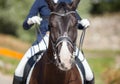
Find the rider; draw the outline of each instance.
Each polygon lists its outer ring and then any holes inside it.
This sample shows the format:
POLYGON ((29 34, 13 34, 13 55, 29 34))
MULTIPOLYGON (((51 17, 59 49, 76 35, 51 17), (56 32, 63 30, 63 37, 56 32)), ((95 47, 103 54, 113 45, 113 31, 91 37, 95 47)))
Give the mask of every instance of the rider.
MULTIPOLYGON (((25 66, 30 57, 35 56, 33 55, 40 51, 41 50, 46 50, 46 46, 47 45, 48 48, 49 33, 46 32, 49 31, 48 26, 48 18, 50 14, 50 9, 49 9, 47 4, 45 0, 35 0, 34 4, 33 4, 31 9, 28 15, 23 24, 24 29, 27 30, 31 28, 31 26, 32 26, 37 23, 38 24, 40 24, 39 30, 41 31, 39 32, 37 32, 37 39, 33 44, 28 50, 23 57, 17 67, 15 71, 14 80, 18 83, 16 84, 21 84, 24 71, 25 66), (43 36, 44 40, 42 39, 42 36, 43 36), (44 41, 46 42, 46 45, 45 44, 44 41), (38 15, 39 13, 39 17, 38 15), (41 33, 40 35, 40 32, 41 32, 41 33), (42 34, 42 35, 41 37, 41 35, 42 34)), ((83 56, 83 55, 77 48, 76 53, 79 52, 80 52, 78 58, 81 62, 83 64, 85 71, 85 76, 86 84, 95 84, 93 83, 94 81, 94 76, 90 67, 89 66, 89 65, 86 60, 83 56)), ((80 29, 87 28, 90 24, 88 20, 86 19, 81 19, 79 15, 78 14, 76 15, 78 18, 78 29, 80 29)), ((63 2, 70 3, 73 1, 71 0, 54 0, 55 3, 63 2)))

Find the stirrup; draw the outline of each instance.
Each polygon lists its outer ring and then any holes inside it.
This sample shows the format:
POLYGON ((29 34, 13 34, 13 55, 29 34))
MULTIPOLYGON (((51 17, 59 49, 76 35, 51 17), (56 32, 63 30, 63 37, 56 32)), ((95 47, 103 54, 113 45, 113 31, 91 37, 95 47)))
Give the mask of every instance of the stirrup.
POLYGON ((19 77, 14 75, 13 83, 11 84, 22 84, 22 77, 19 77))

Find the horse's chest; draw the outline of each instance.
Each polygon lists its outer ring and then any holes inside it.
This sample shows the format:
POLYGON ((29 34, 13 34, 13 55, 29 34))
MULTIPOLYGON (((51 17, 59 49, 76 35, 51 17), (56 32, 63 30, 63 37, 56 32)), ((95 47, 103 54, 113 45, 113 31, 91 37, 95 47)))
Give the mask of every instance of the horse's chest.
POLYGON ((45 83, 43 84, 64 84, 66 77, 65 78, 66 74, 66 73, 62 71, 57 68, 55 67, 57 66, 52 65, 48 65, 50 66, 46 67, 44 75, 45 75, 44 79, 45 77, 45 83))

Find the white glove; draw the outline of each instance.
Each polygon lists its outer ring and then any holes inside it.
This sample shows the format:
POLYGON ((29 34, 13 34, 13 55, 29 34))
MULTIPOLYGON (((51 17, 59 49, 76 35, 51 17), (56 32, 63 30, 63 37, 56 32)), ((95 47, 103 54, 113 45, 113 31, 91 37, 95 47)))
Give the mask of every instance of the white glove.
POLYGON ((78 20, 79 25, 80 24, 85 28, 87 28, 90 24, 89 20, 87 19, 83 19, 80 21, 78 20))
POLYGON ((30 26, 32 24, 36 24, 36 23, 40 25, 40 23, 42 20, 43 19, 38 16, 34 16, 30 18, 29 17, 27 22, 30 26))

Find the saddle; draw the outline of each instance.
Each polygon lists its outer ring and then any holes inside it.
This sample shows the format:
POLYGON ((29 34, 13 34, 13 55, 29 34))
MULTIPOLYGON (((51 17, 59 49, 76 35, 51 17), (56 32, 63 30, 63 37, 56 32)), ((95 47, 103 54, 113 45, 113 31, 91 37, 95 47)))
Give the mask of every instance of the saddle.
POLYGON ((39 57, 40 56, 46 51, 39 51, 39 52, 32 56, 31 57, 28 61, 25 66, 23 77, 23 84, 26 84, 27 78, 31 69, 33 66, 37 61, 39 57))

